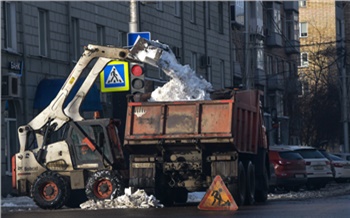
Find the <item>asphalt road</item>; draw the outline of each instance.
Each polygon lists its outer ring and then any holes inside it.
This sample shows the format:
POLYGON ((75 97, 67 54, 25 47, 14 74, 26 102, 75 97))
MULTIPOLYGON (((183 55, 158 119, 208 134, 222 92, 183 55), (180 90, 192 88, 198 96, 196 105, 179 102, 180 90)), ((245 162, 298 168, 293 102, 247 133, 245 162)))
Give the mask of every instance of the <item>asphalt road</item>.
POLYGON ((256 217, 273 217, 284 218, 288 217, 327 218, 333 217, 338 218, 346 218, 350 217, 350 194, 346 195, 323 198, 296 200, 270 200, 264 204, 259 204, 251 206, 242 206, 236 211, 204 211, 197 208, 197 204, 190 204, 163 208, 141 209, 109 209, 91 210, 73 209, 47 210, 42 210, 40 209, 28 211, 28 210, 8 212, 2 212, 1 217, 4 218, 61 218, 95 218, 100 217, 106 218, 113 217, 132 218, 143 217, 141 218, 150 217, 155 218, 159 217, 174 218, 198 218, 213 217, 217 218, 228 217, 245 217, 249 218, 256 217))

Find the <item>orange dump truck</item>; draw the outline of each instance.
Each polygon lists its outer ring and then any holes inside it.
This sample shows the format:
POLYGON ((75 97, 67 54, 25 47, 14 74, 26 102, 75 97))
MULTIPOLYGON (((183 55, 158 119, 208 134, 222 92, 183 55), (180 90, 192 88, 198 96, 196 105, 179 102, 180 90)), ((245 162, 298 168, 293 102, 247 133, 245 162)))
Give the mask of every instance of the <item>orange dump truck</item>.
POLYGON ((267 201, 269 171, 268 148, 260 100, 262 92, 258 90, 243 90, 241 91, 232 91, 230 95, 224 99, 202 101, 150 102, 129 102, 127 110, 124 143, 125 148, 129 153, 130 172, 129 187, 145 189, 147 193, 155 195, 164 204, 183 203, 187 201, 188 192, 204 191, 208 189, 216 175, 220 175, 228 189, 233 196, 237 205, 248 204, 267 201))

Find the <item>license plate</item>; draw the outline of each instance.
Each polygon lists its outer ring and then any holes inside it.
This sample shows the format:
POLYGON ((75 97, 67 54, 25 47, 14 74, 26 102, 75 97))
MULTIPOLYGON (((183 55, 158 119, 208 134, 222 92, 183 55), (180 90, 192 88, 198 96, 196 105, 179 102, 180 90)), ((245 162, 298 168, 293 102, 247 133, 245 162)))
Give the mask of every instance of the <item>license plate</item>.
POLYGON ((314 170, 323 170, 324 169, 323 166, 314 166, 314 170))
POLYGON ((304 178, 304 175, 302 174, 295 174, 295 178, 304 178))

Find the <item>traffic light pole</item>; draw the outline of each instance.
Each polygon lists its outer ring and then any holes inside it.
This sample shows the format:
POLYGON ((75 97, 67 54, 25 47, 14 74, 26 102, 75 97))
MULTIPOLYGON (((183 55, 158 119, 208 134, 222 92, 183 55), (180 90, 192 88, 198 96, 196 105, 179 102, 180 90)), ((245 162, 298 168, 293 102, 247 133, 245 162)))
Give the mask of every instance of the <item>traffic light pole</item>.
POLYGON ((130 0, 130 17, 129 28, 129 32, 133 33, 134 32, 138 32, 138 2, 135 0, 130 0))

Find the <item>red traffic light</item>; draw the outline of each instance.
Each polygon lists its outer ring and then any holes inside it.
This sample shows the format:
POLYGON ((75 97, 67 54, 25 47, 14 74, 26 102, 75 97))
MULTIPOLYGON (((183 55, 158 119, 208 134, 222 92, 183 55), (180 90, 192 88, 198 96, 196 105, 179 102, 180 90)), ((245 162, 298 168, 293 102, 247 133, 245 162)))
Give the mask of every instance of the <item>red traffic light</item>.
POLYGON ((133 67, 132 65, 131 72, 134 76, 141 76, 143 74, 143 70, 141 66, 137 65, 134 65, 133 67))

